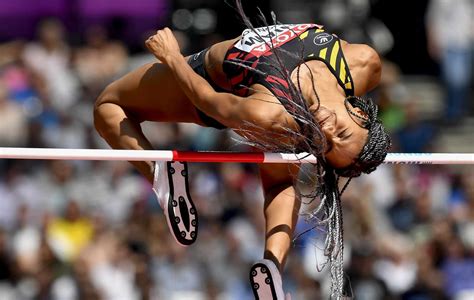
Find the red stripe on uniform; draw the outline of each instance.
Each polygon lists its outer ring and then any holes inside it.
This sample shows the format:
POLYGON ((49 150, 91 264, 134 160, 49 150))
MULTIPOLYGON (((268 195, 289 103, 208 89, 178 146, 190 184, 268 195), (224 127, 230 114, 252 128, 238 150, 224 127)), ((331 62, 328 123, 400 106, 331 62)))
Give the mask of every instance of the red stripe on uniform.
POLYGON ((230 82, 232 86, 236 86, 236 85, 241 83, 243 81, 244 77, 244 73, 243 72, 238 75, 232 78, 230 78, 230 82))
POLYGON ((282 85, 286 88, 288 88, 289 87, 288 82, 283 79, 280 78, 272 75, 268 75, 270 76, 267 76, 267 81, 269 82, 278 83, 282 85))
POLYGON ((227 57, 226 56, 226 60, 230 60, 234 59, 238 57, 240 53, 239 52, 235 52, 233 53, 229 53, 227 57))

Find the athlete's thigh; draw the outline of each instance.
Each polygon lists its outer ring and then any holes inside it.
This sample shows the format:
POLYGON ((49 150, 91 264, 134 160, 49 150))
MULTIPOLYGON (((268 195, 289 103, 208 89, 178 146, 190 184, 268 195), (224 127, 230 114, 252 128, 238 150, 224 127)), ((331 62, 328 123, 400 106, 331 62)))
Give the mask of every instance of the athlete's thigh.
POLYGON ((292 186, 298 173, 299 169, 299 165, 293 164, 275 164, 259 164, 259 171, 261 179, 263 189, 265 194, 265 198, 266 202, 270 201, 277 195, 282 191, 291 186, 292 186))
POLYGON ((148 63, 132 71, 109 85, 103 93, 111 93, 111 102, 115 102, 128 112, 143 120, 170 122, 192 122, 199 123, 195 107, 181 89, 170 69, 166 65, 159 63, 148 63))

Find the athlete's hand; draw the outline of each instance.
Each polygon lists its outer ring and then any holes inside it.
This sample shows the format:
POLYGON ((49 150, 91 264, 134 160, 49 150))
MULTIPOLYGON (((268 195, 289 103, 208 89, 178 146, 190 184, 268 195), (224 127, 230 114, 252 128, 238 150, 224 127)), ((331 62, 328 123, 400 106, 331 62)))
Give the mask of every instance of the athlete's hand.
POLYGON ((145 43, 150 52, 157 58, 164 63, 165 63, 177 55, 181 55, 179 46, 177 41, 175 37, 170 29, 166 27, 166 28, 157 31, 157 33, 148 38, 145 43))

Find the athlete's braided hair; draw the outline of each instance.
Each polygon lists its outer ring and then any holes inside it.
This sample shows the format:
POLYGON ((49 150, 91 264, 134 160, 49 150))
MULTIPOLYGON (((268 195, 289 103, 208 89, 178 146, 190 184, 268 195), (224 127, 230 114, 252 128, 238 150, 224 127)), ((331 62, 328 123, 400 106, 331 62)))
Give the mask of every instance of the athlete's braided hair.
POLYGON ((352 117, 358 119, 357 123, 362 123, 362 127, 368 129, 368 135, 367 140, 360 153, 358 158, 350 165, 342 169, 337 169, 335 170, 338 175, 345 177, 356 177, 360 176, 362 172, 368 174, 375 170, 377 166, 383 162, 391 145, 391 141, 390 137, 386 132, 381 122, 377 117, 378 109, 375 103, 370 99, 363 99, 359 97, 351 96, 345 99, 346 108, 352 117), (365 113, 365 117, 353 111, 349 105, 349 103, 354 107, 361 109, 365 113))
MULTIPOLYGON (((315 189, 310 194, 303 194, 298 190, 298 196, 302 199, 309 199, 309 204, 315 200, 319 200, 318 206, 303 214, 304 218, 313 224, 312 228, 297 235, 294 240, 311 230, 322 226, 326 226, 326 233, 324 253, 328 259, 331 277, 331 299, 341 299, 344 293, 343 250, 343 227, 341 195, 348 185, 352 177, 358 177, 362 172, 370 173, 384 160, 390 145, 390 139, 377 117, 377 107, 370 99, 366 100, 352 96, 345 99, 346 108, 350 115, 357 120, 357 124, 368 130, 368 138, 358 158, 348 167, 341 169, 334 169, 326 159, 324 154, 327 142, 319 124, 315 118, 302 94, 299 73, 302 66, 307 67, 303 58, 304 49, 302 44, 301 53, 289 53, 283 49, 274 47, 271 41, 266 43, 275 55, 274 61, 266 65, 275 71, 288 83, 290 98, 275 95, 300 126, 299 130, 295 130, 288 126, 280 136, 287 138, 291 136, 291 142, 282 143, 277 133, 265 136, 255 134, 263 129, 256 124, 247 123, 245 128, 241 128, 241 132, 249 139, 243 142, 265 151, 301 153, 306 152, 312 154, 317 158, 317 162, 314 166, 316 183, 315 189), (285 67, 281 58, 284 55, 299 59, 300 63, 297 67, 297 85, 293 84, 290 72, 285 67), (338 184, 340 177, 349 177, 343 188, 339 190, 338 184), (364 114, 355 113, 352 107, 360 109, 364 114)), ((240 0, 235 0, 236 9, 245 25, 261 37, 245 14, 240 0)), ((260 76, 264 75, 261 71, 246 65, 244 61, 225 61, 245 68, 260 76)), ((312 79, 312 88, 317 100, 319 109, 320 99, 312 79)), ((263 14, 260 12, 261 20, 265 26, 269 27, 263 14)), ((277 24, 275 16, 272 12, 273 24, 277 24)), ((310 72, 310 77, 314 75, 310 72)))

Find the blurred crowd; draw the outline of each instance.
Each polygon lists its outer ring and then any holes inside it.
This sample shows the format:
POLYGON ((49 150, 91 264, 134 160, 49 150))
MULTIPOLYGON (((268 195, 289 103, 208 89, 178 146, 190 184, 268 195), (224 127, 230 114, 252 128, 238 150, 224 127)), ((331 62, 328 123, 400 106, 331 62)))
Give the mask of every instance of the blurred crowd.
MULTIPOLYGON (((249 267, 262 256, 264 239, 263 224, 263 197, 255 166, 247 164, 190 164, 191 193, 200 213, 200 231, 197 243, 189 248, 180 248, 168 232, 166 221, 148 183, 125 162, 75 161, 33 161, 1 160, 0 165, 0 299, 124 299, 253 299, 247 278, 249 267)), ((463 300, 474 299, 474 171, 471 167, 395 165, 383 165, 372 174, 354 180, 344 195, 345 260, 349 286, 356 299, 448 299, 463 300)), ((126 72, 154 58, 145 52, 131 52, 123 42, 109 39, 107 29, 97 24, 85 30, 80 43, 72 44, 62 23, 56 19, 45 19, 39 24, 36 38, 32 40, 15 40, 0 44, 0 147, 108 148, 93 129, 92 110, 96 97, 106 85, 126 72)), ((397 65, 385 59, 381 85, 371 95, 380 106, 382 119, 394 139, 394 152, 437 152, 433 143, 439 130, 438 121, 450 123, 469 114, 469 94, 472 90, 468 56, 472 42, 461 55, 458 47, 445 51, 456 64, 439 78, 439 89, 446 92, 447 102, 461 107, 428 121, 420 115, 415 95, 405 86, 403 73, 397 65)), ((284 276, 285 289, 292 294, 292 299, 326 299, 329 285, 321 243, 324 232, 312 231, 295 240, 284 276)), ((157 124, 143 123, 145 133, 157 149, 248 151, 237 142, 233 133, 185 124, 157 124)), ((200 44, 192 43, 185 32, 175 31, 184 53, 189 54, 220 39, 218 35, 207 35, 200 44)), ((390 45, 391 37, 379 22, 369 22, 379 33, 369 36, 371 44, 390 45)), ((442 15, 448 1, 434 1, 426 22, 454 20, 442 15)), ((441 60, 444 46, 452 46, 454 42, 441 45, 433 39, 429 50, 441 60)), ((312 225, 300 219, 298 233, 312 225)), ((432 25, 440 30, 448 25, 432 25)), ((357 31, 348 33, 356 39, 357 31)), ((434 37, 451 35, 433 33, 434 37)))

